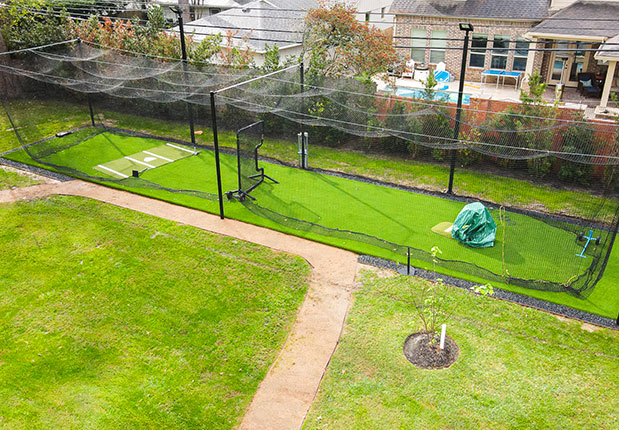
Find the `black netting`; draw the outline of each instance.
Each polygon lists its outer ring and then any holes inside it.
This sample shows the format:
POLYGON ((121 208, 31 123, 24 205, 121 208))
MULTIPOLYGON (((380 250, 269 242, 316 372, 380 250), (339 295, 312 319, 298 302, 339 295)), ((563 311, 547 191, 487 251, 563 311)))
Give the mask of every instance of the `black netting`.
POLYGON ((443 271, 540 290, 588 293, 603 274, 612 249, 619 219, 619 128, 616 123, 593 121, 576 112, 539 102, 494 104, 468 97, 458 120, 453 95, 430 88, 417 89, 405 98, 393 86, 377 80, 326 77, 297 65, 263 76, 258 69, 234 69, 213 65, 187 65, 186 71, 181 62, 117 52, 100 46, 71 43, 61 46, 27 51, 0 63, 0 71, 20 77, 19 95, 3 103, 13 122, 0 132, 9 139, 1 151, 14 150, 4 157, 41 166, 81 178, 142 191, 189 205, 197 204, 168 195, 202 198, 208 210, 216 210, 218 187, 215 172, 213 117, 217 121, 224 192, 243 201, 243 207, 232 201, 221 202, 238 218, 266 223, 357 251, 405 262, 409 256, 416 264, 433 265, 430 249, 438 245, 443 251, 437 262, 443 271), (485 203, 498 225, 495 247, 476 250, 459 244, 437 227, 452 222, 464 205, 475 200, 485 203), (309 169, 298 168, 298 133, 309 133, 309 169), (447 195, 452 157, 455 153, 453 193, 447 195), (216 99, 215 112, 211 111, 211 91, 216 99))

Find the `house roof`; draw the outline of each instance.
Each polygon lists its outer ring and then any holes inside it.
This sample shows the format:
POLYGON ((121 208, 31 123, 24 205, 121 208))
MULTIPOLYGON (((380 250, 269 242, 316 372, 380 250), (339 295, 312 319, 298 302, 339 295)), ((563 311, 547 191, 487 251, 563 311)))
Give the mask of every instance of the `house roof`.
POLYGON ((391 13, 427 16, 474 18, 494 18, 520 20, 541 20, 548 16, 549 0, 394 0, 391 7, 391 13))
POLYGON ((307 10, 317 6, 317 0, 256 0, 245 4, 242 9, 231 9, 185 24, 185 32, 189 34, 194 33, 194 39, 198 41, 204 38, 204 34, 216 34, 220 33, 225 36, 228 30, 237 31, 234 41, 238 45, 245 45, 258 52, 264 51, 267 45, 272 46, 276 43, 281 50, 302 43, 302 35, 304 19, 307 10), (240 38, 248 37, 246 43, 240 38), (245 28, 250 28, 255 30, 240 30, 245 28))
POLYGON ((561 10, 552 16, 552 18, 544 21, 532 28, 528 34, 536 37, 553 36, 576 36, 587 37, 593 39, 604 40, 619 34, 619 22, 616 17, 619 17, 619 2, 585 1, 581 0, 561 10), (599 21, 606 18, 610 19, 607 21, 599 21))
POLYGON ((596 53, 594 57, 597 60, 602 60, 619 61, 619 34, 607 40, 606 43, 602 44, 596 53))

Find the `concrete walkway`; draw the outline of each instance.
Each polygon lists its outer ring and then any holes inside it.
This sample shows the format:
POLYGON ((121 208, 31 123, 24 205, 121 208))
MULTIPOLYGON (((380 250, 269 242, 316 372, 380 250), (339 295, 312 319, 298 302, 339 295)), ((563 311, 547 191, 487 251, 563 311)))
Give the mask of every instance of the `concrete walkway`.
POLYGON ((240 429, 299 429, 315 396, 324 373, 338 342, 351 301, 351 296, 359 266, 356 254, 325 245, 233 220, 221 220, 217 216, 137 195, 81 181, 74 181, 46 184, 0 191, 0 203, 26 199, 40 198, 54 194, 81 196, 137 211, 269 247, 273 249, 301 256, 307 260, 312 268, 307 296, 299 311, 291 332, 277 358, 259 387, 240 425, 240 429))

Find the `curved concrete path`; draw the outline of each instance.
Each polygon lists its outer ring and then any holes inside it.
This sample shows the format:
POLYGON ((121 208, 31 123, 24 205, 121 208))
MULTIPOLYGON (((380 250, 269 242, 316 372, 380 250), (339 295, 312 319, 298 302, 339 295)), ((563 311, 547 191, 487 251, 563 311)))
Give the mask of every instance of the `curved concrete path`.
POLYGON ((320 382, 339 339, 351 301, 351 295, 359 266, 356 254, 278 232, 229 219, 221 220, 218 216, 86 182, 76 180, 0 191, 0 203, 26 199, 39 198, 54 194, 60 194, 86 197, 221 234, 237 238, 303 257, 313 266, 307 296, 300 308, 292 330, 276 360, 261 383, 240 425, 240 430, 252 429, 287 430, 300 428, 318 389, 320 382))

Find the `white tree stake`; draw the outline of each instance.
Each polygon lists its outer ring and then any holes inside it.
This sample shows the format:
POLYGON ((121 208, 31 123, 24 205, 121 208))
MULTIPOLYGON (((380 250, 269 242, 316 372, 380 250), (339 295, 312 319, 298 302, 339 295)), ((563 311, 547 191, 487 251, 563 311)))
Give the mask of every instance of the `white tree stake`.
POLYGON ((441 350, 444 349, 445 340, 446 330, 446 324, 442 324, 441 328, 440 347, 441 350))

